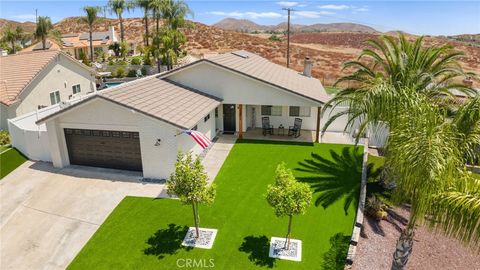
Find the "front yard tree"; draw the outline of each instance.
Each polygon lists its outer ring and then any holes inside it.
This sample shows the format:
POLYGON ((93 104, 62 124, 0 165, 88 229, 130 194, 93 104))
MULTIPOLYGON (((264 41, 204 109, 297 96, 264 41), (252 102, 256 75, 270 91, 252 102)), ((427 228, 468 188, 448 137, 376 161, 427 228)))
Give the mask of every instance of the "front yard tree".
POLYGON ((208 178, 203 166, 198 156, 194 158, 190 152, 186 153, 179 152, 177 158, 175 165, 175 170, 167 181, 168 195, 172 196, 172 195, 176 196, 185 204, 191 204, 192 206, 197 238, 199 237, 199 225, 200 221, 198 209, 199 203, 209 204, 213 203, 215 195, 215 185, 208 185, 208 178))
POLYGON ((308 184, 297 182, 290 169, 286 167, 285 163, 282 163, 277 166, 275 180, 274 184, 268 186, 267 199, 268 203, 274 208, 276 217, 282 217, 287 216, 289 217, 288 228, 286 239, 285 248, 290 249, 290 244, 292 219, 293 215, 305 214, 306 211, 311 202, 312 197, 312 193, 308 184))

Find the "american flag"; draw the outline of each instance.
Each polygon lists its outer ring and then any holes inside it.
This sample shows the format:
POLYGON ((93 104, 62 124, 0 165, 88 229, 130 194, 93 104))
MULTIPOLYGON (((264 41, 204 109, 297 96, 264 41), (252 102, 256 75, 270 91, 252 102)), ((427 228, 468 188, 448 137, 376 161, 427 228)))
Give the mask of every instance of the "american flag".
POLYGON ((208 148, 212 143, 213 142, 209 139, 202 133, 198 131, 194 130, 185 130, 184 132, 189 135, 204 149, 208 148))

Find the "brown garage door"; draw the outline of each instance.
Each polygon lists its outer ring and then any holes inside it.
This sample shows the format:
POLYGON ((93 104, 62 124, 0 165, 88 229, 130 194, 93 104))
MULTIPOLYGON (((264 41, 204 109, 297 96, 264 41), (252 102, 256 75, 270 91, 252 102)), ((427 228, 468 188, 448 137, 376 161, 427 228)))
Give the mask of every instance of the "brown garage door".
POLYGON ((72 164, 89 166, 110 168, 128 170, 142 171, 141 153, 140 149, 139 132, 133 132, 119 131, 97 130, 75 129, 64 129, 70 162, 72 164))

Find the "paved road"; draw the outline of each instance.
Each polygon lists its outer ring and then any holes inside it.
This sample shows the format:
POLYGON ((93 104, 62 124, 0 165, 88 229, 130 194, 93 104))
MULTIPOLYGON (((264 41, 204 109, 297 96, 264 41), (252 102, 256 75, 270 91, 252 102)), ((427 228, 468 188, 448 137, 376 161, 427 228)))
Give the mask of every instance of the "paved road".
POLYGON ((136 173, 129 173, 112 170, 72 166, 64 169, 55 169, 48 163, 28 161, 0 181, 0 269, 65 269, 106 218, 125 196, 165 197, 164 184, 152 183, 140 183, 141 176, 136 173))

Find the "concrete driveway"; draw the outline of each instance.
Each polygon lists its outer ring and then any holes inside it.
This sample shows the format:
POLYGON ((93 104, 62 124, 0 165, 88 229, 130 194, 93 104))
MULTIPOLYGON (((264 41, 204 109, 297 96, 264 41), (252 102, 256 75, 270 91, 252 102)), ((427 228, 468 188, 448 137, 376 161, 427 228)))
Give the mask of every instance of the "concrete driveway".
POLYGON ((27 161, 20 167, 0 181, 0 269, 65 269, 111 212, 125 196, 165 197, 164 185, 156 183, 144 183, 140 182, 141 177, 138 173, 74 166, 62 169, 53 168, 49 163, 27 161))

